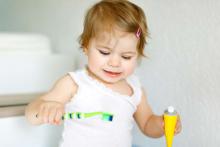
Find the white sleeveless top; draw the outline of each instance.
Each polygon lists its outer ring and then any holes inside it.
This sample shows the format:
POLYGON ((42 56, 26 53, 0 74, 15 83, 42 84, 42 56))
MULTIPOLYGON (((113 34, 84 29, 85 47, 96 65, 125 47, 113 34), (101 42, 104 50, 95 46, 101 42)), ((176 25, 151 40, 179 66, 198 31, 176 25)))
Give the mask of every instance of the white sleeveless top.
POLYGON ((133 115, 141 99, 142 92, 140 83, 138 79, 135 75, 129 76, 126 80, 132 88, 133 92, 132 96, 123 95, 108 88, 103 84, 97 80, 89 76, 86 69, 85 69, 74 72, 70 72, 69 74, 73 79, 78 86, 77 92, 71 100, 65 107, 65 112, 82 112, 86 113, 93 112, 108 112, 113 114, 113 121, 105 121, 99 118, 101 116, 97 116, 81 119, 70 119, 64 121, 64 128, 61 142, 60 147, 132 147, 132 130, 134 122, 133 115))

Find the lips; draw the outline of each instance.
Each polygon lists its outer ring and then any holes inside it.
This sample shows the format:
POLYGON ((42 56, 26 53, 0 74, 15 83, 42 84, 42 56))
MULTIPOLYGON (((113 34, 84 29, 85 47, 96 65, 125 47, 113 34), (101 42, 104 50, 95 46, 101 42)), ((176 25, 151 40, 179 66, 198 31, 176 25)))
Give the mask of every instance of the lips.
POLYGON ((104 70, 105 74, 111 77, 116 77, 121 75, 121 72, 115 72, 104 70))

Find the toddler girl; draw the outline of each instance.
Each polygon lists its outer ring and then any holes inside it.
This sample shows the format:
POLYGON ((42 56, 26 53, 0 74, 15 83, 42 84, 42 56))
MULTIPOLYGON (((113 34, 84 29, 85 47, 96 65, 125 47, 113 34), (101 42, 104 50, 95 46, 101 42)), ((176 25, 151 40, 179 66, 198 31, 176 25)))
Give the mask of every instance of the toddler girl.
MULTIPOLYGON (((132 143, 132 130, 135 120, 141 131, 146 135, 152 137, 160 137, 164 135, 163 116, 155 115, 152 111, 150 106, 147 101, 146 95, 137 77, 133 74, 137 65, 137 61, 144 55, 144 49, 148 35, 148 30, 144 13, 142 9, 136 5, 126 0, 102 0, 90 8, 85 16, 84 29, 80 37, 80 45, 88 59, 87 67, 70 73, 59 79, 50 91, 29 104, 26 110, 26 118, 33 124, 42 124, 46 123, 55 124, 61 124, 63 118, 64 124, 64 128, 62 136, 61 147, 131 147, 132 143)), ((180 119, 176 126, 176 134, 181 131, 180 119)))

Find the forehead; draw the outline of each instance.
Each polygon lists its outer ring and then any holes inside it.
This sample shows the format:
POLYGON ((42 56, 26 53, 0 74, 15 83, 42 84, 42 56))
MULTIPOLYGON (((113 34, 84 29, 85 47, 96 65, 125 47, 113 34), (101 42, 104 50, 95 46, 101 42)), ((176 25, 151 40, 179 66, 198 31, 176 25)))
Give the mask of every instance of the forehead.
POLYGON ((96 45, 100 46, 104 46, 112 49, 114 48, 127 49, 125 50, 135 51, 137 50, 137 46, 138 40, 134 34, 132 33, 125 32, 117 30, 113 30, 115 31, 105 31, 98 33, 94 39, 95 39, 96 43, 96 45))

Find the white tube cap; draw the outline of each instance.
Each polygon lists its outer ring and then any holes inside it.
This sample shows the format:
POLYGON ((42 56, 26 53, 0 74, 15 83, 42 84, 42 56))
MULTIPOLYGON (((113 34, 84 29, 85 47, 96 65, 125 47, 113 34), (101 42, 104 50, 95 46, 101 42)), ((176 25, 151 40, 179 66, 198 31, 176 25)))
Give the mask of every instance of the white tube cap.
POLYGON ((168 110, 169 113, 173 113, 175 110, 173 106, 169 106, 167 110, 168 110))

